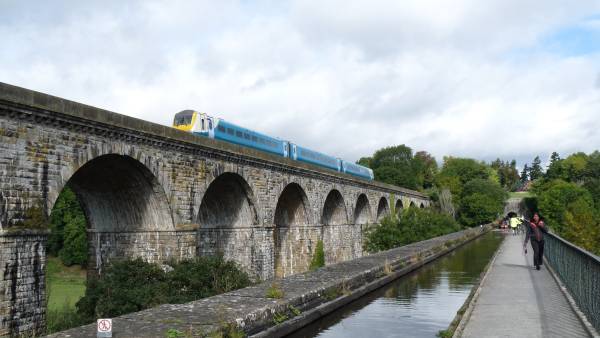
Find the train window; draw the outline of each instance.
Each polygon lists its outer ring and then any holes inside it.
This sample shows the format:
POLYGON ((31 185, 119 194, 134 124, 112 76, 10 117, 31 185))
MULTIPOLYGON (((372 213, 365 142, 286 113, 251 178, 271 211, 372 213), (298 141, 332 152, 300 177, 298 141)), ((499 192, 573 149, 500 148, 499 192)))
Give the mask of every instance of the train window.
POLYGON ((227 128, 227 133, 230 135, 234 135, 234 130, 231 128, 227 128))
POLYGON ((257 141, 258 143, 258 138, 256 136, 252 135, 252 141, 256 143, 257 141))
POLYGON ((222 126, 220 125, 216 128, 221 132, 225 132, 225 128, 222 126))
POLYGON ((237 137, 242 138, 243 138, 243 133, 241 131, 237 131, 235 132, 237 137))
POLYGON ((250 135, 246 133, 244 133, 244 138, 248 140, 250 139, 250 135))
POLYGON ((259 143, 263 145, 265 144, 265 140, 263 138, 259 138, 259 143))
POLYGON ((205 128, 205 120, 203 119, 201 119, 201 130, 203 130, 204 132, 205 128))

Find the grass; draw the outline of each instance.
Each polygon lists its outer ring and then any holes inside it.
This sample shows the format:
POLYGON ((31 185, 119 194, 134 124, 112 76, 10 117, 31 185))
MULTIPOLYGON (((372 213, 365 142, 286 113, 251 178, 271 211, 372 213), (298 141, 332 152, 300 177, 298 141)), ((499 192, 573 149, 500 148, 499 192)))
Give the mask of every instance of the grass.
POLYGON ((86 270, 76 265, 69 267, 63 265, 59 258, 49 256, 47 263, 47 278, 48 310, 61 310, 65 308, 74 308, 77 301, 85 295, 86 281, 86 270))
POLYGON ((534 196, 529 192, 509 192, 509 197, 512 198, 526 198, 534 196))
POLYGON ((74 266, 68 267, 63 265, 59 258, 55 257, 49 256, 47 261, 46 272, 48 308, 47 317, 47 332, 48 334, 74 327, 84 324, 77 314, 77 310, 75 305, 80 298, 84 296, 86 288, 86 270, 79 266, 74 266))

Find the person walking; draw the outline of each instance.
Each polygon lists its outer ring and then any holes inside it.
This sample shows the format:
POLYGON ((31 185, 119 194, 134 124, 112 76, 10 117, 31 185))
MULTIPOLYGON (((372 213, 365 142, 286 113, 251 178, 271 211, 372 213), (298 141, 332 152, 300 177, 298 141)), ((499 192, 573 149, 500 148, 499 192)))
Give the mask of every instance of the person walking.
POLYGON ((516 214, 512 214, 510 218, 509 222, 512 232, 513 236, 516 236, 518 233, 518 226, 519 226, 521 222, 519 218, 518 218, 516 214))
POLYGON ((523 248, 526 254, 526 246, 528 241, 530 241, 533 252, 533 260, 536 270, 540 270, 540 266, 542 265, 542 261, 544 248, 544 239, 543 234, 548 232, 547 228, 546 228, 544 223, 541 219, 538 213, 534 213, 533 218, 526 226, 526 233, 523 248))

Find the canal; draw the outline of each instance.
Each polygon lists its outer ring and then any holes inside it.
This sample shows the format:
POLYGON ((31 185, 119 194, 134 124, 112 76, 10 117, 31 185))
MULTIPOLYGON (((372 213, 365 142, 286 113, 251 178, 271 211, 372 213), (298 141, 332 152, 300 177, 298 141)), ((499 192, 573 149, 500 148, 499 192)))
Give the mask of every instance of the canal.
POLYGON ((500 245, 503 235, 495 232, 491 232, 434 261, 359 299, 288 336, 293 338, 314 337, 373 337, 435 337, 438 332, 446 329, 468 296, 481 273, 500 245))

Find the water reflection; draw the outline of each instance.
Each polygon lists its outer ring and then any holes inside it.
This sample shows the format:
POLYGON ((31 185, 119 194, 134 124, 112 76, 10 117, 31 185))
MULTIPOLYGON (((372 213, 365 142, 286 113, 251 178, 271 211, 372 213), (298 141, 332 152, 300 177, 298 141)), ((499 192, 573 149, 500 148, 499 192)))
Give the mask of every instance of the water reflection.
POLYGON ((473 284, 498 247, 502 239, 502 235, 497 233, 489 233, 434 262, 429 264, 414 272, 330 314, 289 336, 294 338, 307 337, 434 337, 438 331, 446 329, 470 292, 473 284))

